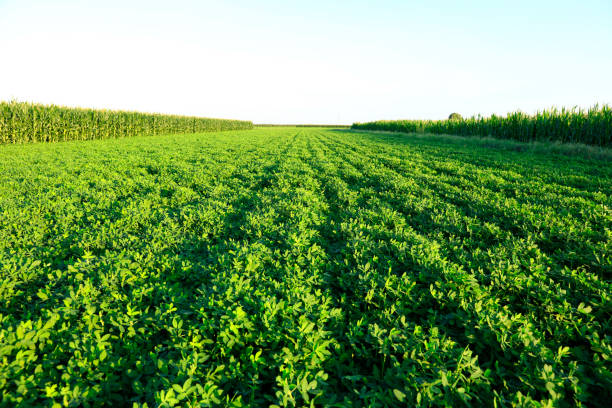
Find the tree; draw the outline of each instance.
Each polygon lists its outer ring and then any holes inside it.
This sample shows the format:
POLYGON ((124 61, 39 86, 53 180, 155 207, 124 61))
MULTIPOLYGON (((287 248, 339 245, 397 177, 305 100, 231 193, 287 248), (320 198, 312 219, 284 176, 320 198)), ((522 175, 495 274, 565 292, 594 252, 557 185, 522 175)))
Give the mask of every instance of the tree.
POLYGON ((461 115, 458 113, 451 113, 448 118, 448 120, 461 120, 463 119, 461 115))

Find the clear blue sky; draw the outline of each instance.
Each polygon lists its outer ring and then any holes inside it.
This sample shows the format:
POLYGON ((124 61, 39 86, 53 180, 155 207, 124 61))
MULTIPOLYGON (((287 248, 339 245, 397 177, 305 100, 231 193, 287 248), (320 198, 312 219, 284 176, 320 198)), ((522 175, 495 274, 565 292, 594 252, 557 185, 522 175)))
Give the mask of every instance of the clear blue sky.
POLYGON ((247 119, 260 123, 347 123, 377 119, 418 118, 442 118, 455 111, 464 115, 502 113, 519 109, 528 112, 552 106, 584 106, 612 102, 612 0, 416 1, 158 1, 64 1, 0 0, 0 98, 72 105, 247 119))

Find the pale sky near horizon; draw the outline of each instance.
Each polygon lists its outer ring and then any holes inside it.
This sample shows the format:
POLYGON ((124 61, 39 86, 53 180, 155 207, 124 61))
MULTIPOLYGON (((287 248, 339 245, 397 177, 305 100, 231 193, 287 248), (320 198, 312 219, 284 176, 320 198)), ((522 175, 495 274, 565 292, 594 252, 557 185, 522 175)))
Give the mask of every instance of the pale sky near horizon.
POLYGON ((553 106, 590 106, 596 103, 612 103, 612 0, 416 1, 180 1, 140 1, 0 0, 0 100, 12 99, 75 106, 131 110, 251 120, 257 123, 348 123, 381 119, 441 119, 456 111, 465 116, 502 114, 519 109, 528 112, 553 106))

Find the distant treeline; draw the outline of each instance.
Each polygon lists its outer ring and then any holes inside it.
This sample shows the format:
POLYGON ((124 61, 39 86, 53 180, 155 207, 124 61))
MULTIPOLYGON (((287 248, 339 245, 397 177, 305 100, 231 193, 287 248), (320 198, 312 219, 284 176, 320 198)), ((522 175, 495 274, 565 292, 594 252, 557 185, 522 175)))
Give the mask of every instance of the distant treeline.
POLYGON ((251 129, 254 125, 249 121, 230 120, 122 111, 87 109, 19 102, 0 102, 0 143, 45 142, 76 140, 103 139, 144 135, 172 134, 245 129, 251 129))
POLYGON ((326 124, 322 125, 318 124, 256 124, 253 126, 258 127, 312 127, 335 128, 349 128, 352 126, 350 125, 334 125, 326 124))
POLYGON ((427 120, 411 120, 379 121, 364 123, 356 123, 352 124, 353 129, 376 130, 415 133, 427 133, 469 136, 485 136, 522 141, 557 141, 567 143, 579 143, 602 146, 612 146, 612 109, 607 105, 599 106, 597 105, 587 110, 576 108, 555 108, 539 112, 534 115, 530 115, 520 112, 511 113, 504 117, 493 115, 489 117, 478 116, 467 119, 427 120))

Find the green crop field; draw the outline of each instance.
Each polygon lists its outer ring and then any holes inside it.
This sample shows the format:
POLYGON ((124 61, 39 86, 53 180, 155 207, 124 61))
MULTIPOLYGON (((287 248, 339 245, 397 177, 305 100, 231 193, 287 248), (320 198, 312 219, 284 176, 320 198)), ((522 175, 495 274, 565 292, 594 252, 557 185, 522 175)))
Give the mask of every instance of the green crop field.
POLYGON ((182 134, 196 132, 251 129, 254 125, 249 121, 217 119, 126 111, 86 109, 12 101, 8 102, 0 101, 0 144, 35 142, 56 142, 60 141, 102 139, 148 135, 182 134))
POLYGON ((608 407, 612 396, 612 166, 609 153, 565 152, 517 149, 517 142, 328 129, 276 127, 223 132, 0 146, 0 406, 73 406, 200 406, 359 407, 363 406, 608 407))
POLYGON ((612 146, 612 107, 605 105, 596 105, 586 110, 575 107, 570 109, 564 108, 559 109, 555 108, 540 111, 533 115, 517 112, 509 113, 505 117, 493 115, 489 117, 477 116, 465 119, 455 112, 450 120, 385 120, 352 124, 353 129, 393 131, 398 132, 441 134, 471 136, 478 135, 529 142, 540 141, 547 142, 576 143, 600 146, 612 146))

